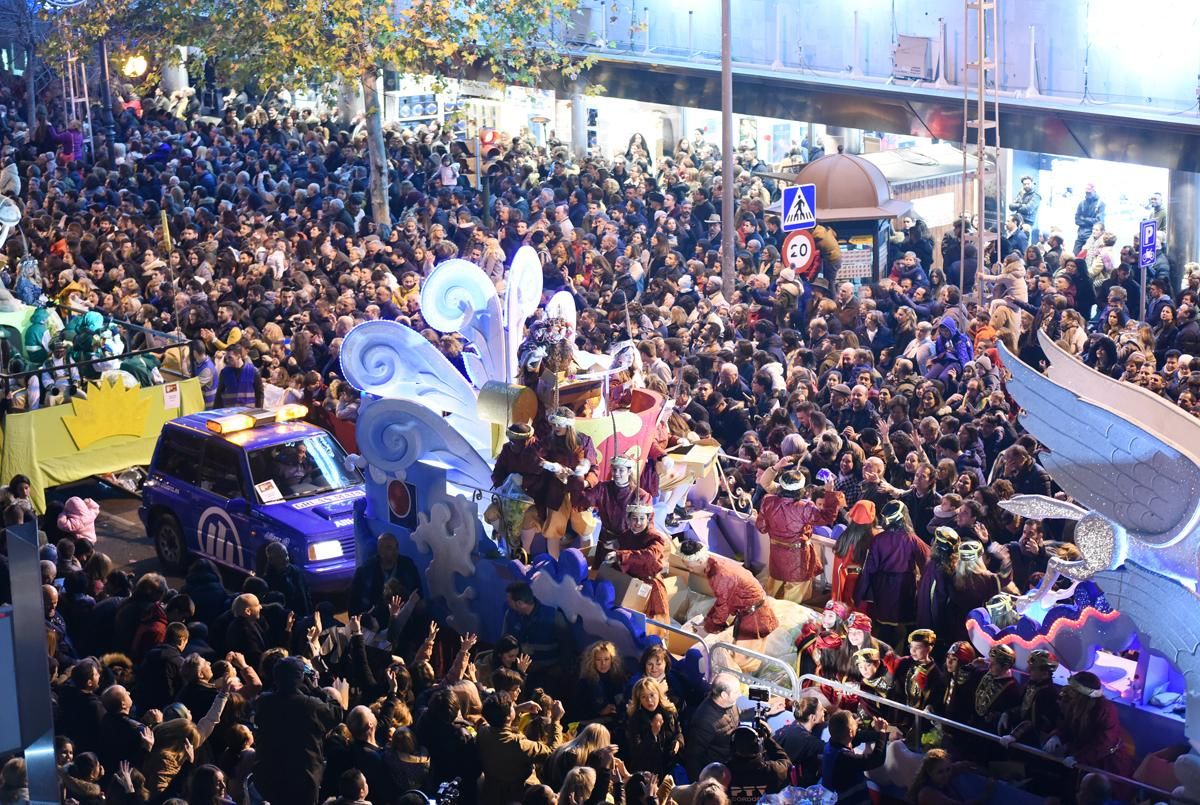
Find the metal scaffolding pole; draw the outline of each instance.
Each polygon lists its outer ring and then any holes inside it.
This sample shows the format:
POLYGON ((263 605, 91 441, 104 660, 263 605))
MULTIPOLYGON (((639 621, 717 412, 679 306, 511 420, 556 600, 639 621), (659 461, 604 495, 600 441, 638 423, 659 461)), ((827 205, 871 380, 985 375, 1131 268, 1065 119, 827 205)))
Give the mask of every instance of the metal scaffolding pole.
MULTIPOLYGON (((961 255, 963 293, 968 292, 965 274, 967 241, 972 240, 976 250, 976 274, 991 268, 986 263, 986 252, 990 243, 999 241, 1003 218, 1001 199, 999 104, 1000 74, 999 70, 998 7, 1001 0, 964 0, 964 10, 963 143, 964 147, 961 255), (994 219, 989 223, 987 205, 988 149, 993 151, 995 204, 994 219), (975 173, 973 186, 968 174, 968 159, 972 144, 975 173), (974 27, 974 55, 970 58, 970 31, 974 27), (967 237, 972 218, 977 222, 973 236, 967 237), (974 77, 974 94, 971 84, 974 77)), ((975 287, 979 304, 983 303, 983 283, 976 280, 975 287)), ((1004 256, 996 254, 997 261, 1004 256)))

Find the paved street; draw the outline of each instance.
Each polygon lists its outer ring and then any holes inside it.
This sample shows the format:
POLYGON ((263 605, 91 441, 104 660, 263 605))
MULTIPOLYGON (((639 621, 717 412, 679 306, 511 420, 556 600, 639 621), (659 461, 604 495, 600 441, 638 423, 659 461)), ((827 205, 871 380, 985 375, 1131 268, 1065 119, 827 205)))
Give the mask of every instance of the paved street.
MULTIPOLYGON (((159 564, 152 544, 146 535, 137 513, 140 499, 102 482, 89 480, 52 490, 50 496, 61 501, 73 495, 95 498, 101 505, 101 513, 97 520, 96 529, 98 538, 97 549, 111 557, 117 568, 130 571, 137 575, 150 571, 160 571, 159 564)), ((182 584, 182 577, 167 575, 168 580, 173 587, 182 584)))

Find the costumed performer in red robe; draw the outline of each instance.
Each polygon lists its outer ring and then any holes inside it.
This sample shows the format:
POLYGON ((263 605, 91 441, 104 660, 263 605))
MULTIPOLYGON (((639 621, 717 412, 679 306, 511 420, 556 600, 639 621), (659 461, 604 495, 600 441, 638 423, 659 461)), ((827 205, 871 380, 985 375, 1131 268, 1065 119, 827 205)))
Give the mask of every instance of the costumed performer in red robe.
POLYGON ((648 501, 631 503, 627 506, 628 518, 628 528, 616 537, 615 548, 605 558, 606 562, 627 574, 651 585, 651 592, 645 613, 648 617, 669 623, 668 597, 661 573, 667 557, 667 541, 653 526, 652 521, 654 510, 648 501))
POLYGON ((762 586, 751 572, 735 561, 710 554, 698 541, 687 541, 680 547, 690 571, 704 576, 713 590, 715 600, 702 622, 692 625, 700 635, 722 632, 733 625, 733 642, 755 651, 761 651, 768 635, 779 626, 779 621, 762 586))
POLYGON ((805 481, 803 474, 797 471, 788 471, 778 479, 776 492, 767 494, 761 502, 756 523, 757 529, 770 537, 768 592, 774 597, 802 604, 811 596, 814 578, 822 572, 821 557, 811 540, 814 525, 832 526, 845 502, 844 495, 835 489, 832 476, 827 480, 819 503, 804 497, 805 481))

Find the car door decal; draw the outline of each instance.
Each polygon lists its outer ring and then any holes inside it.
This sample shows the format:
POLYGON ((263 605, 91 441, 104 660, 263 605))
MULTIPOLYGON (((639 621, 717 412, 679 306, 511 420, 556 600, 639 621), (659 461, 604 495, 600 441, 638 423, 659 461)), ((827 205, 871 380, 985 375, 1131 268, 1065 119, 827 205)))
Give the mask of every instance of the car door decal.
POLYGON ((220 562, 245 568, 242 543, 237 527, 224 509, 217 506, 210 506, 198 518, 197 535, 200 550, 220 562))

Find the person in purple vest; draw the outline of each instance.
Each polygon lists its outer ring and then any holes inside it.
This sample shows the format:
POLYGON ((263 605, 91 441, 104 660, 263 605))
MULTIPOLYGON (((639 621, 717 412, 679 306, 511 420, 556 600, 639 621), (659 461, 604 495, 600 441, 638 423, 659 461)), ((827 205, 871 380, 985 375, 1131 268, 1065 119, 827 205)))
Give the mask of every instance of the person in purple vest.
POLYGON ((219 374, 214 403, 215 408, 242 406, 262 408, 264 395, 262 377, 256 368, 246 359, 244 349, 240 344, 234 344, 229 346, 225 356, 224 367, 219 374))

